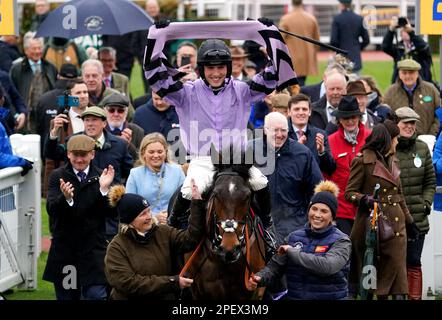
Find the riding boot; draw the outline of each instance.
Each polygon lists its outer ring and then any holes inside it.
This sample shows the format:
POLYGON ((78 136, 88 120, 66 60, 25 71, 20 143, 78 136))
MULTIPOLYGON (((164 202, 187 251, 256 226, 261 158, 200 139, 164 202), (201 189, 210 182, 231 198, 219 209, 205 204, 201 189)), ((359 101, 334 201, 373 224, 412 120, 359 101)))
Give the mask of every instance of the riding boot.
POLYGON ((422 298, 422 271, 421 267, 407 267, 407 275, 409 291, 409 295, 408 296, 409 300, 421 300, 422 298))
POLYGON ((267 186, 262 189, 255 191, 254 192, 254 198, 258 206, 257 214, 260 218, 264 228, 266 230, 273 225, 271 214, 270 215, 271 208, 270 191, 268 186, 267 186))
POLYGON ((171 210, 168 214, 168 224, 174 227, 181 229, 186 229, 188 225, 188 218, 190 214, 190 205, 191 201, 184 198, 180 190, 178 190, 175 200, 172 206, 171 205, 171 210))
POLYGON ((272 256, 276 253, 276 241, 275 230, 274 230, 272 217, 270 212, 271 206, 270 195, 270 191, 268 185, 264 188, 253 192, 255 193, 254 198, 258 206, 256 214, 258 215, 261 221, 263 228, 263 232, 264 240, 266 243, 266 261, 270 260, 272 256))

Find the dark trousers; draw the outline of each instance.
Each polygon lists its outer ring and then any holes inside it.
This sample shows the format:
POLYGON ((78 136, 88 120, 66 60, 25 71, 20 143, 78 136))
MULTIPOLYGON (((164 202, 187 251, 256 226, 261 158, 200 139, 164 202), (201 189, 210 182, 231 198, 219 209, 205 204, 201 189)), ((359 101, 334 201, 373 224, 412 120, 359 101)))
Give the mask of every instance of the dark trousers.
POLYGON ((426 236, 422 234, 421 236, 420 234, 418 240, 414 241, 407 241, 407 267, 421 267, 421 259, 424 243, 425 237, 426 236))
POLYGON ((354 220, 352 219, 338 218, 336 218, 336 227, 341 231, 350 236, 351 231, 354 223, 354 220))
POLYGON ((83 286, 77 289, 64 289, 62 285, 54 283, 55 292, 57 300, 107 300, 107 293, 106 289, 107 289, 106 285, 97 285, 83 286))

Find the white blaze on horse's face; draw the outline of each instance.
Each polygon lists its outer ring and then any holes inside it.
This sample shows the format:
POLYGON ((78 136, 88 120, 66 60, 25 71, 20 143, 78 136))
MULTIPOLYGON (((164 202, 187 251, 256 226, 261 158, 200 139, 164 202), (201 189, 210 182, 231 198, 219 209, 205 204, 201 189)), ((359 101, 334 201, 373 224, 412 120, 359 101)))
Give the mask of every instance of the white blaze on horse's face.
POLYGON ((233 196, 234 191, 236 188, 234 183, 232 182, 230 182, 229 186, 229 190, 230 194, 232 194, 233 196))

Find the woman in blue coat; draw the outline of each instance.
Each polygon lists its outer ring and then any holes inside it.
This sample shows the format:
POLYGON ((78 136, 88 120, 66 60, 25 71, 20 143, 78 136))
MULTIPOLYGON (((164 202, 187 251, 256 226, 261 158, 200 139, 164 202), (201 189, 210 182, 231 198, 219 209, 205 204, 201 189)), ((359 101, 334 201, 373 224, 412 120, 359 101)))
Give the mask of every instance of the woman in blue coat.
POLYGON ((166 224, 167 220, 167 210, 170 199, 174 193, 182 184, 185 178, 184 173, 180 166, 169 161, 167 141, 161 133, 152 133, 145 136, 140 145, 140 154, 138 162, 142 165, 135 168, 131 169, 126 185, 127 192, 140 195, 148 201, 151 205, 152 214, 156 217, 161 224, 166 224))

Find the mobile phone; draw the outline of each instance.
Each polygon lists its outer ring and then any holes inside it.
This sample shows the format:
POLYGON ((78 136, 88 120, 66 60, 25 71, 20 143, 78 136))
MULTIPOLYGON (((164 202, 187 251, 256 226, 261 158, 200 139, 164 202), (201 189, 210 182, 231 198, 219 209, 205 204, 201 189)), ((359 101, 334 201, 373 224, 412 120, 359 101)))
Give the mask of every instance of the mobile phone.
POLYGON ((75 96, 64 95, 62 96, 58 96, 57 99, 57 103, 58 107, 62 108, 75 107, 79 106, 79 98, 75 96))
POLYGON ((181 65, 179 66, 184 66, 189 64, 191 63, 190 56, 182 56, 181 61, 181 65))

